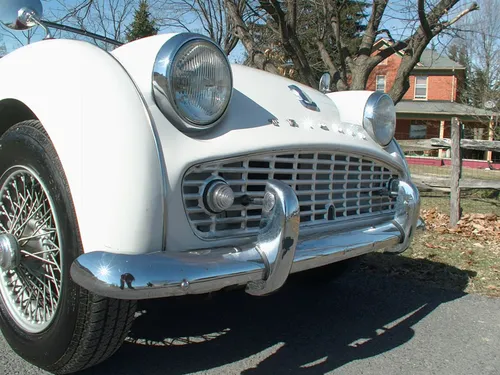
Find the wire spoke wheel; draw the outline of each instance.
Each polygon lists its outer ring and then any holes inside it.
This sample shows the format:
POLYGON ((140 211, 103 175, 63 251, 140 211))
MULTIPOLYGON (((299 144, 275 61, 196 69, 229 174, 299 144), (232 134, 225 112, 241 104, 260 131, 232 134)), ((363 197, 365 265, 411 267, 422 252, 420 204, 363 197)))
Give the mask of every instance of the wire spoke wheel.
POLYGON ((31 333, 39 333, 46 329, 53 320, 60 300, 62 281, 62 255, 60 250, 58 225, 53 203, 44 184, 33 170, 22 166, 16 166, 6 171, 0 178, 0 235, 1 261, 0 290, 4 303, 15 322, 24 330, 31 333))
MULTIPOLYGON (((4 339, 19 356, 34 365, 51 373, 61 375, 74 373, 93 366, 112 356, 121 346, 133 323, 137 305, 136 301, 109 298, 94 294, 81 287, 73 281, 69 272, 72 262, 84 253, 78 221, 69 184, 60 159, 52 142, 39 120, 25 120, 14 125, 0 136, 0 330, 4 339)), ((78 174, 78 169, 72 171, 78 174)))

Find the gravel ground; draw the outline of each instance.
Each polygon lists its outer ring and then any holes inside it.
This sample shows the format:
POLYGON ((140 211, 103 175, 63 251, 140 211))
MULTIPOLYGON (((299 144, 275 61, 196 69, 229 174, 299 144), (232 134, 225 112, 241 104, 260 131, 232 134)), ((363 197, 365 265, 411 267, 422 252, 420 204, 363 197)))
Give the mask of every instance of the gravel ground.
MULTIPOLYGON (((492 375, 500 372, 500 300, 430 287, 406 278, 353 272, 325 285, 312 285, 295 276, 281 292, 269 297, 255 298, 238 291, 206 297, 194 297, 143 302, 129 338, 116 355, 106 362, 82 373, 95 375, 146 374, 150 375, 183 374, 357 374, 473 374, 492 375)), ((46 374, 13 354, 0 334, 0 374, 46 374)))

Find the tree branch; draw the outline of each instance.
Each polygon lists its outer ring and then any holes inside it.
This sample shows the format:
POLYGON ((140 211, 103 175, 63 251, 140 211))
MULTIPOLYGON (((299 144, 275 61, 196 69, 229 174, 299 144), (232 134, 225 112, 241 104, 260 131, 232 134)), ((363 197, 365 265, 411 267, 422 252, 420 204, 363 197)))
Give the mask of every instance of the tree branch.
POLYGON ((424 32, 428 37, 432 38, 433 34, 428 22, 424 7, 425 1, 423 0, 418 0, 418 14, 420 22, 424 32))
POLYGON ((433 31, 433 35, 436 35, 443 30, 450 27, 466 15, 471 12, 477 10, 479 10, 479 7, 477 3, 473 3, 470 7, 464 10, 459 14, 451 20, 446 22, 440 23, 435 27, 433 31))

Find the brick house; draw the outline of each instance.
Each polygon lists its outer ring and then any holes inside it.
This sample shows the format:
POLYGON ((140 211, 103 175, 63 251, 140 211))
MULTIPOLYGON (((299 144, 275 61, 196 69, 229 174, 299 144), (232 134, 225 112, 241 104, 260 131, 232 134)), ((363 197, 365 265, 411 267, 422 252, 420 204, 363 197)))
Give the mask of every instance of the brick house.
MULTIPOLYGON (((493 116, 498 115, 490 111, 476 108, 458 102, 460 94, 459 90, 465 76, 465 67, 432 49, 427 49, 423 53, 420 61, 413 70, 410 76, 410 86, 403 98, 396 106, 397 115, 396 134, 396 139, 401 140, 439 138, 450 138, 451 117, 458 117, 464 125, 464 137, 471 139, 493 139, 493 132, 488 130, 489 124, 493 116)), ((367 89, 388 92, 393 84, 404 52, 399 52, 392 55, 376 67, 370 74, 367 85, 367 89)), ((464 157, 474 159, 499 159, 500 156, 487 152, 468 150, 464 152, 464 157)), ((390 42, 381 38, 374 46, 375 51, 390 47, 390 42)), ((431 151, 432 156, 447 157, 444 152, 431 151)))

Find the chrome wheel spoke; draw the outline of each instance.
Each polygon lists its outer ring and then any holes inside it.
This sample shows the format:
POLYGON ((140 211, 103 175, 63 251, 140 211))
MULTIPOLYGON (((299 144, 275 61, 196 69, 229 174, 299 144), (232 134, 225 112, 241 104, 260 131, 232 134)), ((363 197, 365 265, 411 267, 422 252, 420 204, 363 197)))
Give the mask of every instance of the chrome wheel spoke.
POLYGON ((49 234, 55 233, 55 230, 51 230, 49 231, 44 231, 43 233, 33 234, 27 237, 23 237, 19 239, 19 243, 20 242, 26 241, 23 243, 26 244, 26 242, 33 239, 42 238, 48 235, 49 234))
POLYGON ((21 253, 26 256, 29 257, 31 257, 40 261, 51 265, 58 268, 58 267, 57 263, 39 256, 35 255, 35 253, 31 253, 23 250, 21 250, 21 253))
POLYGON ((0 179, 0 235, 14 243, 15 252, 19 258, 6 269, 2 269, 0 276, 0 292, 7 307, 18 324, 28 332, 40 332, 45 329, 52 320, 58 307, 61 293, 62 281, 62 254, 60 250, 58 224, 51 200, 44 185, 34 171, 24 167, 15 167, 6 172, 0 179))

